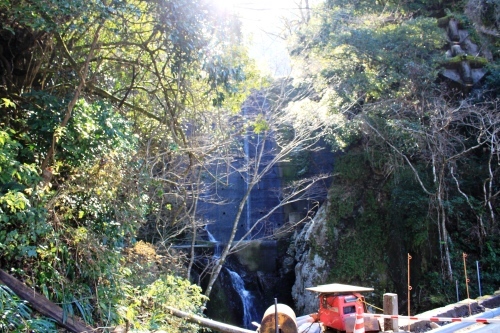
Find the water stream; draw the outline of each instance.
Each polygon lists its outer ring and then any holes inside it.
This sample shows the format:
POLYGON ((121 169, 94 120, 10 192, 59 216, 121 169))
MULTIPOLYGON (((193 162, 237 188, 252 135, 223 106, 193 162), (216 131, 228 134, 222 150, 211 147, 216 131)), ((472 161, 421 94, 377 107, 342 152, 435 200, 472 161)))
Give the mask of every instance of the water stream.
MULTIPOLYGON (((245 190, 248 191, 249 185, 252 180, 251 178, 250 157, 250 140, 249 136, 252 134, 249 132, 245 133, 243 138, 244 142, 244 159, 246 171, 245 190)), ((244 230, 245 234, 251 227, 251 192, 246 199, 246 219, 245 224, 246 230, 244 230)), ((248 121, 247 107, 242 107, 243 118, 248 121)), ((247 237, 249 239, 251 235, 247 237)))
MULTIPOLYGON (((258 315, 253 303, 254 299, 253 295, 247 290, 245 288, 244 282, 240 275, 237 272, 233 271, 226 267, 224 267, 229 274, 231 281, 232 286, 235 291, 240 297, 242 302, 243 310, 243 323, 244 327, 250 329, 254 329, 252 322, 258 318, 258 315)), ((220 257, 221 253, 221 245, 210 232, 207 227, 205 227, 208 237, 209 241, 214 243, 214 260, 218 261, 220 257)))
POLYGON ((245 289, 244 282, 240 275, 234 271, 230 270, 231 269, 226 268, 230 275, 232 284, 234 288, 240 296, 243 306, 243 324, 245 328, 250 329, 255 329, 252 324, 252 321, 256 321, 258 316, 253 303, 254 298, 249 291, 245 289))
POLYGON ((208 226, 205 226, 205 230, 206 230, 208 236, 208 240, 213 243, 214 243, 214 251, 213 256, 215 260, 217 260, 219 259, 221 255, 221 251, 222 251, 220 242, 216 240, 214 236, 212 235, 208 229, 208 226))

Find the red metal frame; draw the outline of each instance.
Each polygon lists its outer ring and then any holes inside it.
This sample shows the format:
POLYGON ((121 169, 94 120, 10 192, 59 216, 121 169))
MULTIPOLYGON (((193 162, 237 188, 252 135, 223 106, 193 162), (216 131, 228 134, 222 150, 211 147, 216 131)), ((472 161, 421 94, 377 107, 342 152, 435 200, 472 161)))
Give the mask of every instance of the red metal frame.
POLYGON ((358 293, 352 293, 343 295, 333 294, 322 294, 319 295, 319 312, 318 310, 319 321, 325 326, 341 331, 346 331, 346 318, 352 318, 355 316, 357 308, 361 308, 363 313, 365 313, 364 302, 357 300, 359 299, 364 300, 364 297, 358 293))

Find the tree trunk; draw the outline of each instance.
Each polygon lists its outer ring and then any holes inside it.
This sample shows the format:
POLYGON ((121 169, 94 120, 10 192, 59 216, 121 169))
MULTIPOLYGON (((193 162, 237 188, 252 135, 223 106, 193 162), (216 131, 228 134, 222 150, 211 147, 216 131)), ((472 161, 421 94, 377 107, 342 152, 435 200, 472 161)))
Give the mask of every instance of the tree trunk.
POLYGON ((235 218, 230 236, 218 261, 216 264, 214 272, 210 276, 208 284, 205 290, 205 295, 208 297, 210 294, 214 284, 218 277, 228 255, 235 237, 241 215, 245 205, 248 197, 255 183, 250 183, 246 192, 244 196, 240 201, 236 217, 235 218))
MULTIPOLYGON (((104 25, 100 24, 95 32, 92 44, 83 66, 79 71, 75 66, 74 70, 78 72, 80 77, 80 81, 79 84, 75 90, 74 96, 68 105, 63 119, 59 126, 60 129, 65 128, 67 125, 72 115, 73 109, 86 85, 86 77, 89 70, 89 66, 94 52, 97 48, 100 31, 104 25)), ((41 169, 42 173, 46 170, 53 158, 55 154, 55 146, 60 138, 61 133, 56 130, 53 135, 52 143, 41 165, 41 169)), ((56 36, 61 46, 66 52, 68 59, 71 63, 75 63, 69 54, 67 48, 62 39, 57 33, 56 36)))

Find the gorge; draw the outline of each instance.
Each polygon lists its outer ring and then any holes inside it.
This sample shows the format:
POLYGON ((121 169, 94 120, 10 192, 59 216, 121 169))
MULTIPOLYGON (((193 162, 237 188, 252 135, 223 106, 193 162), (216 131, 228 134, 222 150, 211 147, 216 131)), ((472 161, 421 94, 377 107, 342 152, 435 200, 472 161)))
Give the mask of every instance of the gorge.
MULTIPOLYGON (((210 0, 2 0, 0 6, 0 269, 26 289, 60 307, 61 320, 56 323, 22 296, 0 283, 0 331, 57 332, 68 316, 79 317, 83 325, 106 333, 118 326, 131 331, 166 331, 170 333, 198 331, 201 327, 171 315, 170 309, 248 327, 277 299, 301 315, 316 311, 316 298, 304 288, 334 282, 373 288, 366 301, 380 307, 382 293, 393 292, 400 296, 399 313, 417 313, 449 303, 465 295, 492 294, 500 284, 500 228, 498 223, 500 188, 500 3, 496 0, 426 0, 404 1, 339 0, 311 1, 298 0, 282 22, 282 29, 272 33, 288 47, 287 77, 268 76, 251 56, 238 10, 222 10, 210 0)), ((271 8, 250 6, 259 21, 271 8)))

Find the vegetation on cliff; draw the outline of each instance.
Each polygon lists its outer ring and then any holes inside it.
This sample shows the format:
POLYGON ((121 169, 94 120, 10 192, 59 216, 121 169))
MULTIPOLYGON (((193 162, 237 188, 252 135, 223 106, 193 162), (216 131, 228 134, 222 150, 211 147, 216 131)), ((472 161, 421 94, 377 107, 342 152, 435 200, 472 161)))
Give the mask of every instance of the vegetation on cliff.
MULTIPOLYGON (((447 4, 441 1, 426 1, 407 3, 329 0, 319 7, 293 38, 292 53, 299 69, 294 78, 315 83, 317 94, 315 98, 328 105, 332 116, 328 137, 334 149, 343 152, 335 164, 335 175, 330 197, 331 208, 327 225, 328 243, 313 245, 323 258, 328 258, 331 281, 372 285, 380 292, 395 291, 402 296, 402 305, 407 292, 407 255, 411 253, 411 302, 416 311, 455 300, 455 280, 459 281, 463 298, 465 283, 462 254, 466 252, 468 265, 473 266, 479 260, 482 273, 483 294, 494 291, 500 282, 500 276, 497 271, 499 254, 498 201, 499 190, 498 139, 500 121, 496 81, 500 61, 498 31, 500 3, 484 1, 466 1, 447 4), (439 75, 449 40, 446 30, 439 27, 437 19, 447 16, 460 18, 462 28, 481 45, 481 51, 471 56, 488 61, 488 76, 471 89, 457 85, 439 75)), ((478 295, 477 283, 470 283, 471 295, 478 295)))

